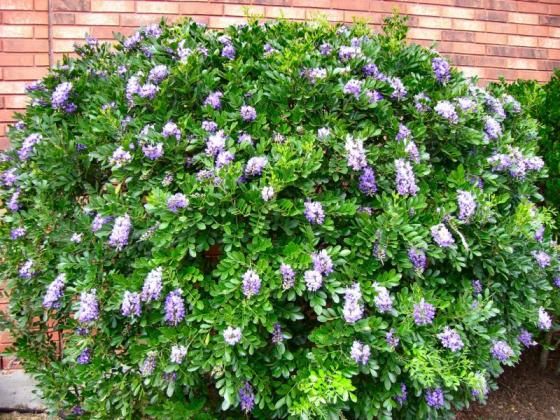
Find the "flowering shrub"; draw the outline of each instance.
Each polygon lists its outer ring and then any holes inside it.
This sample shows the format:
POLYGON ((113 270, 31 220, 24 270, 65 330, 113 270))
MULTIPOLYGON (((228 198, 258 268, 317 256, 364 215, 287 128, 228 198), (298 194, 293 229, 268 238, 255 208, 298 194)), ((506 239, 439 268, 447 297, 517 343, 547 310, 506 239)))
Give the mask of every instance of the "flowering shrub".
POLYGON ((2 272, 11 294, 10 315, 4 322, 16 338, 15 350, 29 371, 35 374, 51 410, 105 417, 222 418, 250 413, 255 417, 337 418, 343 412, 351 418, 444 416, 475 398, 483 400, 503 366, 514 364, 524 348, 535 344, 533 333, 552 328, 553 299, 559 291, 557 248, 550 240, 550 214, 534 205, 540 198, 534 181, 546 172, 535 148, 535 121, 525 116, 511 96, 495 97, 464 78, 434 51, 405 43, 402 23, 391 19, 384 34, 374 35, 363 25, 332 27, 325 23, 253 22, 218 33, 191 22, 148 26, 112 47, 90 40, 46 78, 28 88, 32 103, 10 133, 13 148, 2 157, 2 272), (63 336, 61 348, 52 339, 54 331, 63 336))

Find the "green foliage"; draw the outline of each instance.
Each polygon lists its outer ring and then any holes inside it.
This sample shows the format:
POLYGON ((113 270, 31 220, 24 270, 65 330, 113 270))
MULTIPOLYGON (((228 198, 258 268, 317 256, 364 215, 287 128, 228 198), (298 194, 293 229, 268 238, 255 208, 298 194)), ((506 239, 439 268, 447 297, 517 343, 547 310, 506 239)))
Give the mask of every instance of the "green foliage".
POLYGON ((536 157, 538 124, 527 114, 540 107, 541 89, 535 85, 526 91, 534 99, 519 113, 498 90, 495 98, 452 69, 448 80, 438 81, 432 66, 438 52, 405 43, 406 19, 397 16, 387 21, 385 34, 372 34, 364 23, 348 27, 278 21, 261 24, 253 17, 248 24, 216 33, 190 21, 147 28, 113 46, 90 44, 76 48, 80 58, 68 58, 29 92, 31 103, 17 125, 9 131, 12 147, 0 160, 0 222, 1 276, 7 280, 11 309, 1 322, 15 337, 14 351, 36 378, 51 412, 73 417, 82 410, 90 418, 241 418, 245 408, 254 418, 446 418, 476 397, 482 400, 503 366, 491 353, 496 341, 506 341, 514 354, 503 363, 514 365, 524 347, 517 338, 522 330, 537 332, 539 308, 553 310, 559 292, 552 282, 558 271, 557 248, 551 241, 552 212, 537 204, 543 199, 536 183, 547 174, 536 157), (140 293, 155 268, 162 268, 162 293, 152 301, 142 299, 140 315, 126 314, 125 292, 140 293), (328 253, 334 270, 322 269, 322 285, 316 291, 305 278, 314 268, 313 253, 328 253), (399 158, 410 165, 417 192, 404 194, 395 162, 399 158), (168 296, 176 290, 185 307, 185 318, 171 323, 168 296), (494 158, 510 154, 534 167, 521 173, 514 164, 500 170, 494 158), (434 320, 419 326, 415 308, 423 300, 436 308, 434 320), (464 346, 454 352, 438 337, 447 326, 458 334, 464 346), (220 139, 201 125, 215 122, 231 161, 211 150, 220 139), (476 207, 469 217, 461 217, 460 190, 472 194, 476 207), (444 225, 455 243, 440 247, 431 228, 444 225), (326 218, 314 224, 305 209, 308 202, 320 203, 326 218), (443 406, 429 407, 426 391, 439 388, 445 393, 443 406), (85 294, 94 291, 99 311, 88 309, 91 319, 84 319, 85 294), (259 276, 261 285, 248 295, 244 277, 251 270, 259 276), (267 157, 267 165, 251 175, 246 166, 253 157, 267 157), (358 317, 351 321, 347 306, 359 286, 358 317), (375 172, 375 192, 364 187, 365 164, 375 172), (351 164, 354 140, 363 146, 363 163, 351 164), (358 364, 354 345, 369 345, 370 357, 358 364), (293 286, 280 273, 281 264, 289 264, 296 273, 293 286), (503 133, 491 139, 486 125, 491 115, 503 133), (223 334, 230 328, 240 328, 240 342, 228 342, 223 334), (187 355, 180 363, 170 359, 174 345, 183 347, 187 355), (174 209, 169 199, 183 193, 189 205, 174 209), (221 107, 204 104, 212 92, 221 92, 221 107), (241 117, 244 104, 257 110, 254 122, 241 117), (158 65, 165 65, 169 73, 158 80, 149 74, 158 65), (64 81, 73 84, 62 106, 57 107, 64 81), (456 121, 438 111, 447 102, 457 112, 456 121), (426 266, 410 258, 411 249, 426 253, 426 266), (59 295, 53 292, 53 281, 63 273, 66 279, 59 295), (174 121, 181 134, 164 135, 164 125, 174 121), (534 255, 540 251, 551 257, 551 264, 539 264, 534 255), (130 216, 131 229, 118 229, 124 215, 130 216), (151 159, 148 147, 160 147, 164 154, 151 159), (503 117, 490 104, 496 102, 506 107, 503 117), (403 124, 412 134, 398 141, 403 124), (459 98, 473 101, 470 109, 462 108, 459 98), (388 294, 390 309, 382 306, 383 293, 388 294), (53 339, 54 333, 62 335, 62 348, 53 339), (472 288, 475 278, 481 281, 482 291, 472 288), (542 226, 544 239, 534 239, 542 226), (238 141, 247 133, 253 141, 238 141), (399 94, 399 81, 408 92, 399 94))

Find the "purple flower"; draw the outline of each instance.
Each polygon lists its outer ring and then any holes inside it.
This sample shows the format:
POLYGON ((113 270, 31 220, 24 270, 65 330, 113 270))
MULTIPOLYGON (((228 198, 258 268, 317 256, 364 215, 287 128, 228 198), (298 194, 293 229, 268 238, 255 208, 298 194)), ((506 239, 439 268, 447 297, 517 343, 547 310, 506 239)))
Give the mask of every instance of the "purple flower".
POLYGON ((543 225, 539 225, 536 230, 534 236, 535 240, 539 242, 542 242, 544 238, 545 228, 543 225))
POLYGON ((412 134, 410 130, 403 124, 399 123, 399 127, 398 132, 396 136, 396 140, 399 141, 403 141, 412 138, 412 134))
POLYGON ((332 260, 328 254, 326 250, 322 250, 317 253, 313 253, 311 256, 314 266, 314 270, 319 272, 323 275, 327 275, 333 272, 333 264, 332 260))
POLYGON ((326 69, 322 68, 312 68, 308 69, 304 69, 301 73, 301 75, 307 79, 311 84, 316 84, 318 80, 321 80, 326 78, 327 77, 327 73, 326 69))
POLYGON ((219 169, 228 165, 234 160, 235 156, 232 152, 228 151, 222 151, 217 155, 215 164, 217 169, 219 169))
POLYGON ((417 111, 422 112, 427 112, 430 108, 428 104, 430 102, 430 98, 423 92, 420 93, 414 96, 414 104, 417 111))
POLYGON ((343 88, 343 93, 349 95, 353 95, 356 99, 360 96, 363 83, 363 81, 355 79, 352 79, 347 82, 343 88))
POLYGON ((249 382, 245 382, 244 386, 239 390, 238 394, 240 401, 241 408, 246 414, 250 413, 253 409, 255 402, 255 398, 252 386, 249 382))
POLYGON ((272 338, 271 340, 273 344, 276 344, 281 343, 284 339, 282 329, 280 324, 279 323, 275 323, 273 329, 272 338))
POLYGON ((444 407, 445 402, 443 390, 439 388, 432 389, 426 390, 425 397, 427 404, 431 407, 435 409, 439 409, 444 407))
POLYGON ((165 301, 165 320, 168 325, 177 326, 185 317, 185 307, 184 300, 182 296, 182 289, 176 289, 168 294, 165 301))
POLYGON ((506 116, 504 109, 500 101, 494 97, 488 94, 487 94, 485 99, 485 103, 489 111, 490 112, 494 114, 501 120, 505 118, 506 116))
POLYGON ((97 214, 93 220, 92 222, 91 229, 93 233, 97 232, 98 231, 102 228, 104 224, 108 222, 110 218, 106 217, 104 217, 100 214, 97 214))
POLYGON ((216 122, 208 120, 204 120, 201 125, 204 130, 210 133, 215 133, 218 128, 218 126, 216 122))
POLYGON ((423 272, 426 268, 427 260, 425 252, 423 250, 415 248, 411 248, 408 252, 408 257, 413 266, 415 270, 419 272, 423 272))
POLYGON ((86 348, 78 355, 77 359, 77 363, 83 365, 90 363, 91 359, 91 350, 90 348, 86 348))
POLYGON ((17 212, 21 207, 18 200, 21 193, 19 189, 12 194, 6 205, 9 210, 13 212, 17 212))
POLYGON ((155 38, 159 38, 160 35, 161 37, 162 31, 158 24, 152 24, 147 26, 144 29, 144 34, 148 37, 155 38))
POLYGON ((390 329, 386 334, 385 338, 387 345, 393 349, 397 347, 399 345, 400 341, 399 336, 398 338, 395 334, 395 330, 394 329, 390 329))
POLYGON ((508 94, 506 94, 502 96, 502 101, 504 105, 508 106, 508 112, 513 113, 520 113, 521 111, 521 106, 520 104, 515 98, 508 94))
POLYGON ((503 341, 495 341, 491 349, 491 353, 494 358, 499 361, 503 362, 505 361, 514 355, 512 348, 508 344, 507 342, 503 341))
POLYGON ((171 349, 170 359, 171 363, 181 364, 187 353, 187 348, 181 345, 173 345, 171 349))
POLYGON ((434 108, 434 110, 438 115, 447 120, 452 124, 458 124, 459 118, 454 105, 451 102, 443 100, 445 101, 439 101, 434 108))
POLYGON ((139 44, 142 39, 142 35, 139 31, 137 32, 136 32, 132 35, 128 37, 123 41, 123 45, 126 50, 130 50, 134 48, 139 44))
POLYGON ((263 156, 256 156, 258 157, 253 157, 249 159, 245 168, 244 173, 247 176, 254 176, 261 175, 264 168, 268 163, 268 159, 263 156))
POLYGON ((396 185, 397 191, 400 195, 404 196, 411 195, 415 195, 419 191, 411 164, 403 159, 395 159, 396 177, 396 185))
POLYGON ((149 376, 150 375, 154 372, 156 365, 157 361, 156 360, 156 355, 158 355, 154 352, 149 352, 147 356, 143 362, 140 368, 140 372, 143 377, 149 376))
POLYGON ((436 336, 440 341, 443 347, 450 349, 453 352, 460 350, 465 346, 459 334, 455 330, 450 328, 446 326, 443 331, 436 336))
POLYGON ((368 99, 368 101, 370 104, 375 103, 380 101, 385 98, 384 97, 379 91, 375 90, 366 90, 366 96, 368 99))
POLYGON ((42 140, 42 135, 37 133, 33 133, 26 137, 17 153, 20 160, 25 161, 29 159, 34 150, 35 145, 42 140))
POLYGON ((135 292, 125 291, 124 294, 121 306, 121 312, 123 316, 130 317, 135 317, 133 316, 139 317, 141 313, 141 309, 140 294, 135 292))
POLYGON ((349 135, 346 140, 345 147, 347 154, 347 163, 349 167, 356 171, 362 170, 367 167, 367 161, 365 151, 363 147, 363 141, 358 139, 359 140, 355 140, 349 135))
POLYGON ((374 303, 378 311, 382 313, 386 313, 392 311, 393 307, 393 301, 386 287, 380 285, 375 281, 372 286, 376 292, 376 295, 374 299, 374 303))
POLYGON ((541 250, 542 251, 535 251, 533 252, 533 256, 539 267, 543 268, 543 269, 551 265, 551 257, 545 252, 541 250))
POLYGON ((439 223, 441 224, 436 225, 431 228, 431 233, 432 237, 437 244, 439 246, 443 248, 451 247, 455 242, 453 237, 447 228, 443 223, 439 223))
POLYGON ((388 81, 390 85, 393 90, 393 93, 391 94, 391 98, 399 100, 402 100, 407 94, 408 93, 402 82, 399 78, 395 77, 393 78, 389 78, 388 81))
POLYGON ((476 103, 476 102, 469 98, 463 97, 461 97, 457 99, 457 103, 462 112, 467 112, 476 109, 477 104, 476 103))
POLYGON ((552 326, 552 320, 550 316, 545 310, 543 307, 539 307, 538 314, 538 322, 537 324, 539 329, 546 331, 550 330, 552 326))
POLYGON ((450 67, 447 61, 440 57, 437 57, 432 60, 432 68, 435 75, 439 83, 443 84, 447 83, 450 79, 450 67))
POLYGON ((473 195, 467 191, 459 190, 457 196, 457 200, 459 208, 459 214, 458 218, 463 221, 470 219, 474 215, 477 205, 473 195))
POLYGON ((148 80, 152 82, 156 85, 160 83, 168 76, 169 72, 167 66, 163 65, 158 65, 153 68, 150 71, 148 76, 148 80))
POLYGON ((162 133, 163 137, 166 138, 173 136, 177 139, 175 140, 180 140, 181 136, 181 131, 175 123, 171 121, 169 121, 163 126, 162 133))
POLYGON ((259 293, 261 285, 261 280, 259 276, 255 271, 251 270, 247 270, 243 275, 242 288, 243 293, 245 297, 249 298, 259 293))
POLYGON ((283 263, 282 263, 280 267, 280 272, 282 276, 283 280, 283 289, 289 289, 293 287, 295 282, 295 273, 291 266, 287 264, 283 263))
POLYGON ((490 116, 486 116, 485 118, 485 122, 484 131, 487 137, 491 139, 495 139, 499 138, 502 134, 502 128, 500 124, 497 120, 490 116))
POLYGON ((138 93, 140 97, 149 99, 153 99, 157 93, 159 89, 159 87, 154 84, 150 83, 146 83, 140 87, 140 89, 138 93))
POLYGON ((162 267, 158 267, 151 270, 146 277, 143 286, 141 294, 141 300, 145 302, 149 302, 157 300, 160 298, 162 289, 162 279, 163 271, 162 267))
POLYGON ((251 136, 247 133, 244 133, 244 132, 240 134, 238 138, 238 143, 241 144, 248 144, 252 145, 253 143, 251 136))
POLYGON ((35 273, 33 269, 33 261, 29 259, 20 267, 18 273, 20 278, 25 279, 31 279, 35 273))
POLYGON ((52 94, 51 99, 51 105, 53 109, 57 109, 59 110, 64 108, 68 102, 70 93, 73 87, 72 83, 68 82, 63 82, 57 86, 52 94))
POLYGON ((236 328, 229 326, 223 331, 223 336, 225 341, 228 345, 232 346, 236 344, 241 340, 242 336, 242 332, 240 328, 236 328))
POLYGON ((375 77, 379 74, 379 70, 377 66, 373 63, 368 63, 362 67, 362 73, 367 77, 375 77))
POLYGON ((10 233, 10 236, 12 240, 16 240, 25 236, 27 231, 25 227, 18 227, 13 229, 12 229, 10 233))
POLYGON ((274 196, 274 189, 268 185, 261 190, 261 197, 264 201, 268 201, 271 200, 274 196))
POLYGON ((329 43, 324 43, 319 46, 319 50, 320 54, 325 56, 330 54, 331 53, 333 48, 332 47, 329 43))
POLYGON ((558 288, 560 288, 560 275, 559 277, 558 275, 554 277, 553 281, 554 285, 558 288))
POLYGON ((225 45, 222 50, 221 55, 221 56, 231 60, 235 59, 236 53, 236 51, 233 45, 229 44, 231 45, 225 45))
POLYGON ((0 179, 5 186, 9 187, 14 185, 17 180, 16 169, 12 168, 1 173, 0 178, 0 179))
POLYGON ((363 317, 364 309, 363 305, 360 304, 360 300, 362 299, 362 294, 358 283, 354 283, 353 285, 345 290, 345 300, 343 310, 343 315, 346 322, 352 324, 359 320, 363 317))
POLYGON ((322 286, 323 280, 321 273, 317 271, 313 270, 309 270, 304 272, 304 279, 308 290, 312 292, 317 291, 322 286))
POLYGON ((210 93, 206 98, 203 103, 203 105, 212 107, 213 109, 218 110, 221 108, 221 98, 223 97, 223 93, 218 91, 217 91, 210 93))
POLYGON ((428 303, 422 298, 419 303, 415 304, 413 314, 415 325, 422 326, 431 324, 435 316, 436 310, 432 304, 428 303))
POLYGON ((407 388, 405 384, 403 383, 401 383, 401 393, 396 396, 395 395, 395 400, 402 406, 406 402, 407 398, 407 388))
POLYGON ((520 333, 518 336, 518 341, 526 347, 528 348, 537 345, 537 342, 533 340, 533 338, 532 334, 525 329, 521 329, 520 333))
POLYGON ((346 62, 362 55, 362 52, 360 47, 348 46, 341 46, 339 50, 339 55, 338 53, 339 58, 342 62, 346 62))
POLYGON ((109 161, 113 168, 113 169, 117 169, 120 168, 132 160, 132 156, 129 152, 124 150, 123 147, 119 146, 115 151, 109 161))
POLYGON ((224 151, 226 139, 226 137, 222 129, 214 134, 209 136, 206 142, 206 146, 205 153, 210 156, 217 156, 220 152, 224 151))
POLYGON ((181 193, 176 193, 168 198, 167 203, 167 207, 171 212, 176 213, 181 209, 185 208, 189 205, 189 201, 185 195, 181 193))
POLYGON ((158 143, 154 145, 152 144, 146 144, 142 145, 142 150, 144 154, 147 158, 151 160, 155 160, 159 158, 164 155, 163 147, 163 143, 158 143))
POLYGON ((257 116, 257 114, 255 108, 251 106, 242 106, 240 110, 240 114, 243 120, 247 122, 251 122, 255 120, 257 116))
POLYGON ((83 238, 83 233, 73 233, 73 234, 70 239, 71 242, 74 243, 78 244, 82 242, 83 238))
POLYGON ((304 204, 305 207, 304 214, 307 220, 312 224, 317 224, 322 225, 325 218, 325 214, 322 206, 320 202, 315 202, 309 201, 304 204))
POLYGON ((114 224, 109 240, 109 245, 115 248, 119 251, 123 249, 128 243, 128 240, 132 226, 130 217, 127 213, 123 216, 117 217, 114 224))
POLYGON ((99 307, 96 295, 96 289, 92 289, 88 292, 82 292, 80 296, 79 308, 77 313, 76 318, 79 323, 84 324, 92 322, 98 319, 99 315, 99 307))
POLYGON ((363 170, 362 174, 360 175, 359 182, 359 188, 361 192, 370 197, 374 195, 377 191, 377 186, 376 182, 375 173, 372 168, 366 166, 363 170))
POLYGON ((350 353, 351 358, 358 364, 364 365, 367 364, 371 354, 371 350, 369 345, 361 343, 361 342, 357 340, 353 342, 350 353))
POLYGON ((476 279, 472 281, 472 285, 473 291, 475 295, 479 295, 482 293, 483 287, 481 281, 477 279, 476 279))
POLYGON ((125 95, 130 105, 131 103, 132 105, 133 99, 135 94, 139 94, 141 87, 140 83, 139 78, 138 76, 132 76, 128 79, 125 91, 125 95))
POLYGON ((51 282, 47 288, 46 292, 44 296, 42 306, 47 309, 52 309, 60 307, 60 300, 63 296, 66 278, 66 274, 61 273, 51 282))

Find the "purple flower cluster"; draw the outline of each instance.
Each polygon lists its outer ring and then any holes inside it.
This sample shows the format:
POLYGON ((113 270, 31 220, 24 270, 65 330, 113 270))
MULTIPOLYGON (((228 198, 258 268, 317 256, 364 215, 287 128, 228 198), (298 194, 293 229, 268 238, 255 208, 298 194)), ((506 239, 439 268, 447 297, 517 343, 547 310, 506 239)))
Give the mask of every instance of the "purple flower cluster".
POLYGON ((427 112, 430 108, 428 104, 430 102, 430 98, 423 92, 420 93, 415 95, 414 98, 414 105, 417 111, 422 112, 427 112))
POLYGON ((543 225, 539 225, 536 229, 535 232, 534 237, 536 241, 541 242, 542 242, 544 238, 545 228, 543 225))
POLYGON ((443 100, 445 101, 439 101, 434 108, 434 111, 441 117, 448 121, 452 124, 458 124, 459 118, 457 112, 454 105, 451 102, 443 100))
POLYGON ((90 348, 86 348, 78 355, 77 359, 77 363, 83 365, 90 363, 91 359, 91 350, 90 348))
POLYGON ((398 132, 395 139, 398 141, 404 141, 412 138, 412 135, 411 130, 406 127, 407 126, 399 122, 399 127, 398 132))
POLYGON ((162 82, 169 74, 169 69, 164 65, 158 65, 153 68, 150 71, 147 79, 157 85, 158 84, 162 82))
POLYGON ((531 347, 537 345, 537 342, 533 340, 533 338, 532 334, 525 329, 522 329, 519 334, 518 337, 518 341, 526 347, 531 347))
POLYGON ((142 149, 143 153, 147 158, 151 160, 155 160, 163 156, 164 153, 163 148, 163 143, 159 143, 155 144, 146 144, 142 145, 142 149))
POLYGON ((355 140, 349 135, 346 140, 345 147, 347 154, 347 160, 348 166, 357 171, 361 170, 367 167, 367 161, 363 144, 363 140, 355 140))
POLYGON ((330 55, 333 49, 331 45, 328 43, 324 43, 319 46, 319 51, 321 55, 325 56, 330 55))
POLYGON ((170 359, 171 363, 181 364, 187 353, 187 348, 181 345, 173 345, 171 349, 170 359))
POLYGON ((437 57, 432 60, 432 68, 435 76, 439 83, 443 84, 447 83, 450 79, 450 67, 448 62, 444 59, 440 57, 437 57))
POLYGON ((514 355, 514 353, 512 349, 507 342, 503 341, 495 341, 491 349, 491 353, 494 358, 499 361, 502 362, 506 361, 514 355))
POLYGON ((366 90, 366 93, 365 93, 369 103, 372 104, 380 101, 385 98, 384 97, 378 90, 366 90))
POLYGON ((214 109, 217 110, 221 109, 222 103, 221 105, 221 100, 223 96, 223 93, 219 91, 217 91, 210 93, 206 98, 202 105, 209 106, 214 109))
POLYGON ((459 334, 453 329, 446 326, 442 332, 437 335, 437 337, 440 341, 443 347, 447 348, 453 352, 460 350, 465 346, 459 334))
POLYGON ((377 191, 377 187, 375 173, 371 167, 367 166, 363 170, 361 176, 360 174, 359 182, 358 186, 361 192, 370 197, 374 195, 377 191))
POLYGON ((240 402, 241 410, 248 414, 253 410, 255 402, 255 398, 253 388, 249 382, 245 382, 244 386, 239 390, 238 394, 240 402))
POLYGON ((42 135, 37 133, 33 133, 26 137, 17 153, 20 160, 25 161, 29 159, 34 150, 35 145, 39 143, 42 139, 42 135))
POLYGON ((1 173, 0 176, 0 182, 5 186, 9 187, 14 185, 17 180, 16 169, 12 168, 1 173))
POLYGON ((356 79, 351 79, 344 85, 343 89, 343 93, 347 95, 353 95, 356 99, 359 98, 362 89, 363 81, 356 79))
POLYGON ((257 113, 254 107, 245 105, 241 107, 240 112, 241 118, 242 116, 243 121, 250 122, 255 121, 256 117, 257 117, 257 113))
POLYGON ((121 312, 123 316, 130 317, 139 317, 141 313, 141 299, 140 294, 135 292, 125 291, 121 305, 121 312))
POLYGON ((498 119, 503 120, 506 116, 504 109, 501 102, 499 100, 492 96, 488 94, 486 94, 485 101, 488 111, 494 114, 495 114, 498 119))
POLYGON ((132 35, 128 37, 123 41, 123 45, 126 50, 130 50, 134 48, 141 42, 142 38, 142 34, 139 30, 132 35))
POLYGON ((282 342, 284 339, 282 329, 280 324, 279 323, 275 323, 273 329, 272 335, 272 339, 271 340, 273 344, 277 344, 282 342))
POLYGON ((240 328, 236 328, 229 326, 223 331, 223 336, 225 341, 228 345, 232 346, 236 344, 241 341, 242 336, 242 332, 240 328))
POLYGON ((390 97, 397 100, 401 100, 405 98, 408 93, 400 78, 394 77, 393 78, 389 78, 388 81, 393 91, 390 97))
POLYGON ((20 190, 18 190, 14 192, 10 198, 7 203, 7 207, 10 211, 15 212, 17 212, 20 208, 19 197, 21 193, 20 190))
POLYGON ((283 281, 282 286, 284 290, 289 289, 293 287, 295 282, 295 273, 291 266, 287 264, 283 263, 282 263, 280 267, 280 272, 282 276, 283 281))
POLYGON ((475 101, 469 98, 465 97, 461 97, 457 99, 457 104, 459 107, 461 111, 466 112, 471 111, 475 109, 477 105, 475 101))
POLYGON ((268 185, 261 190, 261 198, 265 201, 270 201, 274 196, 274 189, 268 185))
POLYGON ((425 397, 426 403, 431 407, 435 409, 439 409, 444 407, 445 401, 443 390, 439 388, 432 389, 426 390, 425 397))
POLYGON ((312 292, 319 290, 321 287, 323 282, 323 278, 320 272, 313 270, 309 270, 304 272, 304 279, 308 290, 312 292))
POLYGON ((508 107, 508 112, 514 113, 517 114, 521 112, 521 106, 519 102, 512 96, 508 94, 504 94, 502 97, 502 103, 506 106, 508 107))
POLYGON ((230 164, 234 160, 235 156, 232 152, 228 151, 222 151, 217 155, 215 163, 216 168, 219 169, 224 167, 230 164))
POLYGON ((171 212, 176 213, 181 209, 188 207, 189 203, 189 201, 187 197, 182 193, 176 193, 168 198, 167 203, 167 207, 171 212))
POLYGON ((434 241, 442 248, 447 248, 453 246, 455 242, 453 237, 447 228, 443 223, 439 223, 441 224, 436 225, 431 228, 431 234, 434 241))
POLYGON ((10 237, 12 240, 16 240, 21 238, 25 236, 27 231, 25 227, 19 227, 12 229, 10 233, 10 237))
POLYGON ((103 226, 106 223, 111 219, 107 217, 103 217, 101 214, 97 214, 94 218, 92 222, 91 229, 93 233, 98 232, 103 226))
POLYGON ((92 289, 88 292, 82 292, 80 296, 79 308, 77 313, 76 318, 79 323, 84 324, 92 322, 98 319, 99 315, 99 307, 96 294, 96 289, 92 289))
POLYGON ((163 126, 162 130, 162 134, 164 138, 173 137, 177 138, 176 139, 176 140, 180 140, 181 136, 181 131, 175 123, 171 121, 169 121, 163 126))
POLYGON ((371 354, 371 350, 369 345, 361 343, 361 342, 357 340, 353 342, 350 353, 351 358, 358 364, 364 365, 368 363, 371 354))
POLYGON ((225 149, 226 136, 222 129, 213 134, 209 136, 206 142, 206 146, 205 153, 210 156, 216 156, 220 153, 225 149))
POLYGON ((428 325, 432 323, 435 316, 436 310, 432 304, 428 303, 422 298, 421 301, 414 305, 413 315, 414 321, 416 325, 421 326, 428 325))
POLYGON ((31 279, 35 274, 33 267, 34 264, 32 260, 27 260, 19 269, 18 273, 20 278, 25 279, 31 279))
POLYGON ((168 325, 177 326, 185 317, 185 305, 181 289, 176 289, 168 294, 165 301, 165 320, 168 325))
POLYGON ((400 406, 404 405, 407 399, 407 388, 405 384, 403 383, 401 383, 401 393, 396 396, 395 395, 395 399, 399 404, 400 406))
POLYGON ((318 80, 322 80, 326 78, 327 77, 327 73, 326 69, 322 68, 312 68, 308 69, 304 69, 302 72, 302 76, 308 80, 311 84, 316 84, 318 80))
POLYGON ((53 109, 61 110, 62 109, 66 112, 72 113, 76 109, 76 105, 70 102, 69 101, 69 97, 73 87, 72 83, 68 82, 64 82, 57 85, 51 96, 51 105, 53 109))
POLYGON ((149 352, 147 356, 140 367, 140 371, 141 375, 145 377, 150 375, 154 372, 156 365, 157 361, 156 360, 157 353, 155 352, 149 352))
POLYGON ((342 62, 346 62, 357 57, 359 57, 363 54, 360 47, 350 46, 341 46, 339 49, 339 55, 338 53, 339 58, 342 62))
POLYGON ((399 337, 395 335, 395 331, 394 329, 390 329, 386 334, 385 338, 387 345, 393 349, 397 347, 399 345, 400 341, 399 337))
POLYGON ((543 307, 540 307, 538 311, 538 321, 537 325, 539 329, 546 331, 550 330, 552 326, 552 321, 551 316, 547 313, 543 307))
POLYGON ((535 251, 533 252, 533 256, 539 267, 544 268, 548 267, 551 263, 551 259, 550 255, 545 252, 541 250, 539 251, 535 251))
POLYGON ((467 191, 459 190, 457 194, 457 200, 459 208, 459 214, 458 218, 463 221, 467 221, 469 219, 474 215, 477 205, 473 195, 467 191))
POLYGON ((400 195, 404 196, 411 195, 415 195, 419 191, 411 164, 403 159, 395 159, 396 177, 396 185, 397 191, 400 195))
POLYGON ((261 175, 264 168, 268 163, 268 159, 263 156, 256 156, 258 157, 253 157, 249 159, 245 168, 244 173, 247 176, 256 176, 261 175))
POLYGON ((119 146, 114 152, 111 157, 109 161, 114 170, 120 168, 125 165, 132 160, 132 156, 129 152, 124 150, 123 147, 119 146))
POLYGON ((374 299, 374 303, 378 311, 382 313, 386 313, 392 311, 393 307, 393 301, 391 297, 387 288, 378 284, 377 282, 374 282, 372 286, 376 292, 376 295, 374 299))
POLYGON ((307 220, 312 224, 317 224, 321 225, 324 223, 325 215, 323 208, 320 202, 307 201, 304 205, 305 209, 304 214, 307 220))
POLYGON ((162 281, 163 271, 162 267, 158 267, 151 270, 146 277, 143 286, 141 294, 141 300, 145 302, 149 302, 157 300, 160 298, 162 289, 162 281))
POLYGON ((322 250, 317 253, 313 253, 311 256, 313 262, 314 270, 319 272, 323 275, 327 275, 333 272, 333 264, 332 260, 328 254, 326 250, 322 250))
POLYGON ((128 243, 128 240, 132 226, 131 220, 129 214, 124 215, 116 218, 109 240, 109 245, 115 248, 119 251, 123 249, 128 243))
POLYGON ((363 317, 364 309, 363 305, 360 304, 360 300, 362 299, 362 294, 358 283, 354 283, 353 285, 345 290, 345 299, 343 311, 343 315, 346 322, 352 324, 359 320, 363 317))
POLYGON ((231 60, 235 59, 236 55, 236 51, 234 46, 232 44, 228 44, 224 46, 221 53, 221 56, 230 60, 231 60))
POLYGON ((474 293, 475 295, 479 295, 482 293, 483 287, 481 281, 477 279, 476 279, 472 281, 473 294, 474 293))
POLYGON ((427 260, 425 252, 423 250, 415 248, 411 248, 408 252, 408 257, 413 266, 416 271, 421 272, 425 270, 427 264, 427 260))
POLYGON ((490 139, 495 139, 499 138, 502 134, 502 129, 501 125, 497 120, 490 116, 486 116, 484 122, 485 120, 484 131, 486 136, 490 139))
POLYGON ((494 171, 503 172, 507 171, 512 176, 518 179, 524 179, 528 171, 538 171, 544 167, 544 162, 539 156, 525 157, 518 148, 510 148, 509 153, 506 154, 498 153, 488 158, 488 162, 492 167, 494 171))
POLYGON ((66 274, 61 273, 51 282, 47 288, 46 292, 44 296, 42 306, 47 309, 52 309, 60 307, 60 301, 63 296, 66 278, 66 274))
POLYGON ((261 286, 261 280, 259 276, 255 271, 251 270, 247 270, 243 275, 242 288, 243 293, 245 297, 249 298, 259 293, 261 286))

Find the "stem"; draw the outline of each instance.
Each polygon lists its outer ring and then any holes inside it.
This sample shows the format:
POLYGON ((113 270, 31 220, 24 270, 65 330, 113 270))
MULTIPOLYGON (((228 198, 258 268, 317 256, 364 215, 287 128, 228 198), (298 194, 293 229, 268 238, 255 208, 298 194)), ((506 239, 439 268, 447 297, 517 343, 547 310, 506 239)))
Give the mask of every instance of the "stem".
POLYGON ((552 331, 548 331, 545 337, 545 343, 543 344, 543 348, 541 352, 540 359, 540 368, 541 370, 545 370, 547 366, 549 353, 549 348, 551 343, 552 337, 552 331))

